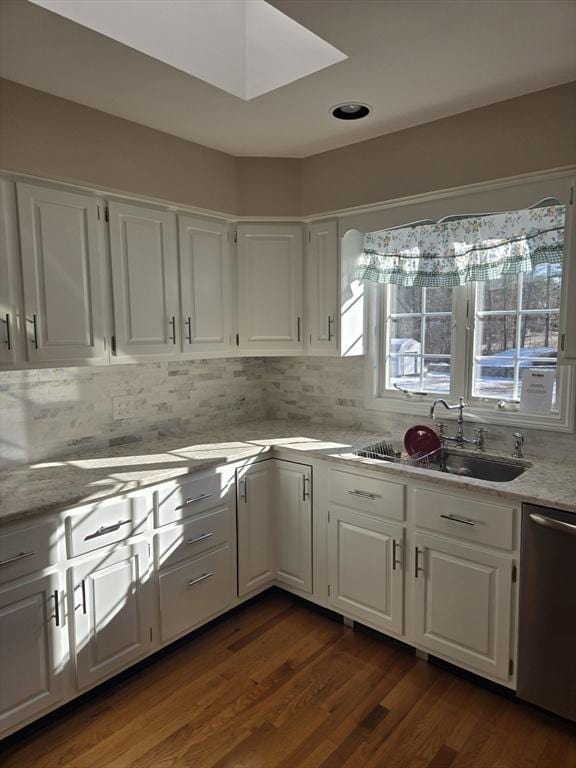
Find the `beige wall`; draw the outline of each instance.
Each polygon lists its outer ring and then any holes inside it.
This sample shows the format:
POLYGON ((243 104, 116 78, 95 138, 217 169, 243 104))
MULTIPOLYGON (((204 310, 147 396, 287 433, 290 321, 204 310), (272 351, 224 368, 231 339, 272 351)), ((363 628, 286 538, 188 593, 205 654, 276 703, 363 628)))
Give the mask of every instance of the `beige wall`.
POLYGON ((299 160, 287 158, 238 158, 6 80, 0 80, 0 166, 7 169, 172 201, 176 203, 247 216, 300 216, 355 206, 451 187, 576 163, 576 83, 567 84, 299 160))
POLYGON ((239 215, 247 216, 256 214, 263 216, 300 216, 302 212, 302 161, 298 159, 284 158, 271 158, 239 157, 237 162, 238 190, 237 210, 239 215))
POLYGON ((306 158, 303 164, 303 211, 306 215, 376 202, 447 188, 572 164, 576 162, 576 82, 498 103, 433 122, 306 158))
POLYGON ((236 161, 234 157, 54 96, 1 79, 0 84, 0 165, 7 169, 113 189, 220 211, 236 212, 236 161))

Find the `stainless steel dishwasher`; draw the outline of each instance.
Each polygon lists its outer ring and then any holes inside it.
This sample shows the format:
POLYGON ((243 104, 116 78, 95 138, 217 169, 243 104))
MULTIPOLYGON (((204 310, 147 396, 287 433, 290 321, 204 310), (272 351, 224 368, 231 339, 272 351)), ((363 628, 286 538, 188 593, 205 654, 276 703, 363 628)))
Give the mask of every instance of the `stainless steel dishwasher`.
POLYGON ((517 695, 521 698, 576 722, 576 514, 532 505, 523 505, 522 521, 520 605, 517 695))

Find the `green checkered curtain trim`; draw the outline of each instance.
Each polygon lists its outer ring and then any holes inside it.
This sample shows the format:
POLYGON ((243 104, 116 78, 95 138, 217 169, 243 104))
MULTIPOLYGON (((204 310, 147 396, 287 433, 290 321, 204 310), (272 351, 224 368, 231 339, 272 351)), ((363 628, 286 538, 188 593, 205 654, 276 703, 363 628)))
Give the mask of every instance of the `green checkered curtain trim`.
POLYGON ((362 260, 355 274, 356 279, 372 282, 421 287, 450 287, 462 285, 468 282, 494 280, 506 275, 532 271, 539 264, 561 264, 563 260, 565 205, 550 205, 516 211, 422 224, 365 234, 362 260))

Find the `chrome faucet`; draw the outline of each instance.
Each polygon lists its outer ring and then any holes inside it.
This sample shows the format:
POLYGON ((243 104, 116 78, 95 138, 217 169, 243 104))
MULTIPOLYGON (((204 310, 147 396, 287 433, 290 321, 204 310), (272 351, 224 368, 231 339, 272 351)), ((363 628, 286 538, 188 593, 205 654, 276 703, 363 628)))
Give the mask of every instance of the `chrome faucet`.
POLYGON ((463 410, 467 405, 463 397, 461 396, 457 405, 450 405, 445 399, 439 398, 434 400, 431 406, 430 413, 430 418, 434 420, 435 418, 435 412, 437 405, 441 404, 448 410, 453 410, 458 409, 457 432, 455 437, 451 437, 444 434, 444 430, 441 430, 441 438, 445 441, 455 442, 460 448, 467 442, 472 442, 466 438, 463 433, 463 410))
POLYGON ((455 436, 448 436, 445 432, 445 425, 439 425, 439 436, 442 443, 449 442, 453 442, 459 447, 463 447, 467 444, 471 444, 481 451, 486 449, 486 442, 485 438, 486 432, 485 428, 481 427, 475 429, 476 436, 474 440, 470 440, 464 436, 463 429, 464 421, 463 416, 463 412, 467 404, 462 396, 460 396, 458 404, 450 405, 445 399, 439 398, 433 401, 430 411, 430 416, 434 421, 436 407, 440 404, 444 406, 447 410, 454 410, 458 408, 457 431, 455 436))

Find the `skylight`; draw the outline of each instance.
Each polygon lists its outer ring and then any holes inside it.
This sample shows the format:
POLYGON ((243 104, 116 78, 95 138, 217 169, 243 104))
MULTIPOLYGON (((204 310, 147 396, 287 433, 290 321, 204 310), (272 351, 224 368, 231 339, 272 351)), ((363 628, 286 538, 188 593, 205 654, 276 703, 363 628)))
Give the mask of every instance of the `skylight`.
POLYGON ((245 100, 249 100, 344 60, 347 56, 328 43, 263 0, 31 0, 36 4, 161 61, 245 100))

